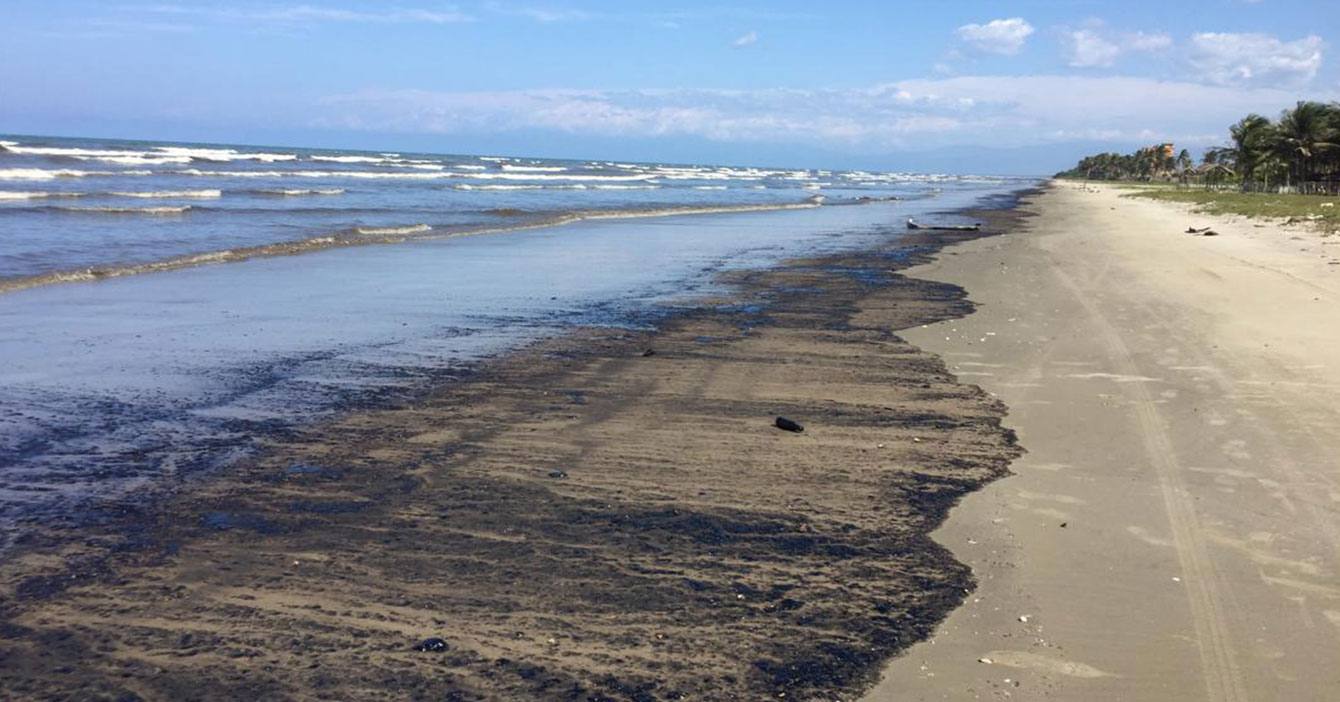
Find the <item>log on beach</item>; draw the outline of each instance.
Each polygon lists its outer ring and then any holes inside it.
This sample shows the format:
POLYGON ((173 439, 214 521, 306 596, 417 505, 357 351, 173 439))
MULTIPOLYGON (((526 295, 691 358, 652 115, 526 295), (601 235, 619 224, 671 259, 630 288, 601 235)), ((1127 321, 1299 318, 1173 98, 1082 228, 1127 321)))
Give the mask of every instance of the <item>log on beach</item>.
POLYGON ((981 231, 981 224, 963 225, 929 225, 918 223, 910 217, 907 221, 907 229, 912 230, 941 231, 981 231))

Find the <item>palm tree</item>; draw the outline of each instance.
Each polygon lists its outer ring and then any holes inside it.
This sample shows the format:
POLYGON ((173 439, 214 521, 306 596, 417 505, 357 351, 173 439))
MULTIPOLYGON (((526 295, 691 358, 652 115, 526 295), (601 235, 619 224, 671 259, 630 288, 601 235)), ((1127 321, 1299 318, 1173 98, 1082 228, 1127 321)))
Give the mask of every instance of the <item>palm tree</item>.
POLYGON ((1176 168, 1180 171, 1185 171, 1192 168, 1193 164, 1193 161, 1188 150, 1186 149, 1182 149, 1176 158, 1176 168))
POLYGON ((1294 108, 1283 113, 1278 124, 1274 141, 1275 149, 1296 176, 1300 188, 1305 187, 1312 175, 1314 160, 1337 147, 1336 129, 1331 108, 1323 103, 1300 100, 1294 108))
POLYGON ((1274 128, 1269 119, 1257 114, 1251 114, 1229 128, 1234 145, 1231 151, 1234 164, 1245 188, 1256 179, 1260 167, 1270 150, 1273 139, 1274 128))
POLYGON ((1300 192, 1340 191, 1340 102, 1324 103, 1302 101, 1282 114, 1278 123, 1256 114, 1249 115, 1230 127, 1232 146, 1211 148, 1206 151, 1200 168, 1192 168, 1189 152, 1182 150, 1174 160, 1163 145, 1146 147, 1129 154, 1105 153, 1084 157, 1074 169, 1058 174, 1065 177, 1083 177, 1104 180, 1141 180, 1166 179, 1175 174, 1184 184, 1191 178, 1203 178, 1208 187, 1236 180, 1243 190, 1258 190, 1297 183, 1300 192))
POLYGON ((1224 165, 1231 168, 1236 165, 1236 150, 1228 147, 1209 147, 1204 151, 1202 162, 1203 165, 1224 165))

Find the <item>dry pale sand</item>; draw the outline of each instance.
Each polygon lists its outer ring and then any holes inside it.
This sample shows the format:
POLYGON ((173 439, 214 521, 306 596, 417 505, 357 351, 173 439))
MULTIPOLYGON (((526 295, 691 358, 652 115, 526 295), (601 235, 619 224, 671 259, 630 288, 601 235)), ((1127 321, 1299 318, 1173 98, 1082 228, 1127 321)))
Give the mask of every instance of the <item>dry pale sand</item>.
POLYGON ((1027 455, 1012 466, 1016 474, 966 498, 935 536, 975 570, 981 585, 933 636, 890 665, 869 702, 955 699, 1166 700, 1340 700, 1340 268, 1336 238, 1251 222, 1190 214, 1186 208, 1121 197, 1122 190, 1056 184, 1023 208, 1037 215, 1013 234, 961 244, 910 274, 963 285, 982 308, 972 316, 911 331, 908 340, 945 358, 953 372, 1003 399, 1027 455), (1222 235, 1211 238, 1182 233, 1190 226, 1213 226, 1222 235))

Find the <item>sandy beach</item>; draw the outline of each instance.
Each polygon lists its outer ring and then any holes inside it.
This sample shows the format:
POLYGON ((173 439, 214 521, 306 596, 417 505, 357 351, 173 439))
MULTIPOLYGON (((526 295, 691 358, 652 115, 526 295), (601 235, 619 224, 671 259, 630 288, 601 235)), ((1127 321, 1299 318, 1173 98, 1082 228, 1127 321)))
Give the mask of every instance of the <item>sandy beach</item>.
POLYGON ((1224 702, 1340 702, 1340 14, 1312 1, 932 3, 680 2, 84 2, 9 0, 0 70, 0 702, 1224 702))
POLYGON ((1328 700, 1339 687, 1340 589, 1335 587, 1340 526, 1340 410, 1334 305, 1340 294, 1334 237, 1272 223, 1206 217, 1177 206, 1122 197, 1129 191, 1056 182, 1013 209, 974 212, 986 230, 891 236, 880 249, 789 262, 771 270, 726 272, 736 294, 704 300, 651 331, 589 329, 497 360, 425 398, 274 436, 261 457, 155 504, 121 504, 95 521, 53 525, 31 536, 3 569, 3 667, 9 699, 315 699, 586 700, 855 699, 1328 700), (806 425, 798 435, 771 426, 778 415, 806 425), (1187 227, 1213 226, 1214 238, 1184 233, 1187 227))
POLYGON ((960 380, 978 384, 1009 406, 1007 423, 1028 454, 1011 466, 1016 474, 966 498, 935 537, 972 567, 981 585, 936 633, 890 666, 869 702, 983 699, 1129 700, 1333 700, 1340 685, 1335 653, 1340 650, 1340 402, 1339 268, 1337 238, 1277 223, 1199 215, 1181 207, 1122 197, 1130 190, 1059 182, 1025 205, 1026 225, 1006 236, 963 243, 909 274, 965 286, 981 307, 970 317, 910 331, 904 336, 922 349, 942 355, 960 380), (1183 233, 1190 227, 1214 227, 1216 238, 1183 233))

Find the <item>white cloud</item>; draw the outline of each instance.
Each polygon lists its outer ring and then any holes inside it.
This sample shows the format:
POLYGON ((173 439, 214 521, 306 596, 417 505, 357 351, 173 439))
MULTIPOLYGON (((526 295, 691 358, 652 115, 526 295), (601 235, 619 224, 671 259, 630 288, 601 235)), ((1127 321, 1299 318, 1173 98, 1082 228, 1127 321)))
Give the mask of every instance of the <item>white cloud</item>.
POLYGON ((584 21, 602 18, 601 16, 584 10, 565 8, 527 6, 519 7, 494 1, 485 3, 483 7, 488 11, 500 14, 522 17, 542 23, 550 23, 572 21, 584 21))
POLYGON ((169 4, 130 6, 123 9, 149 13, 198 16, 220 20, 267 23, 345 22, 400 23, 424 23, 439 24, 472 21, 474 17, 452 9, 429 10, 423 9, 401 9, 374 11, 361 11, 305 4, 260 8, 224 7, 197 7, 169 4))
POLYGON ((1199 33, 1192 36, 1190 60, 1191 65, 1205 81, 1221 85, 1305 85, 1313 79, 1321 66, 1323 55, 1323 41, 1319 36, 1312 35, 1293 41, 1283 41, 1268 34, 1199 33))
POLYGON ((147 34, 182 34, 194 32, 196 28, 190 24, 154 22, 124 21, 89 19, 65 28, 42 32, 43 36, 70 40, 77 39, 119 39, 140 38, 147 34))
POLYGON ((756 31, 751 30, 733 41, 731 45, 735 48, 744 48, 752 46, 756 44, 759 38, 756 31))
POLYGON ((1103 38, 1096 31, 1082 29, 1066 33, 1063 37, 1063 43, 1068 64, 1073 67, 1109 67, 1115 64, 1116 60, 1121 53, 1121 49, 1118 45, 1103 38))
POLYGON ((1017 54, 1029 36, 1035 32, 1034 27, 1022 18, 1014 18, 993 20, 984 25, 978 24, 968 24, 958 28, 955 33, 963 40, 981 51, 1006 55, 1017 54))
POLYGON ((1121 56, 1133 52, 1154 53, 1170 48, 1174 42, 1169 35, 1162 33, 1129 32, 1121 33, 1107 30, 1101 22, 1092 22, 1085 28, 1074 30, 1062 30, 1061 35, 1063 53, 1069 66, 1081 68, 1102 68, 1114 66, 1121 56))
POLYGON ((1147 34, 1143 32, 1136 32, 1125 37, 1125 46, 1131 50, 1147 52, 1156 52, 1170 48, 1173 44, 1173 40, 1169 35, 1162 33, 1147 34))
POLYGON ((733 143, 774 143, 875 150, 985 144, 1008 147, 1087 139, 1136 143, 1168 140, 1193 146, 1214 143, 1204 135, 1226 135, 1227 126, 1249 112, 1272 113, 1303 97, 1293 90, 1241 88, 1138 78, 1063 76, 1012 77, 968 76, 903 81, 857 89, 806 90, 796 89, 738 90, 554 90, 481 93, 439 93, 411 90, 366 92, 329 98, 314 110, 326 116, 313 126, 379 131, 472 134, 538 130, 597 137, 690 137, 733 143))

